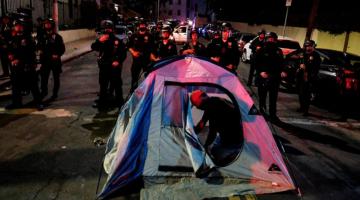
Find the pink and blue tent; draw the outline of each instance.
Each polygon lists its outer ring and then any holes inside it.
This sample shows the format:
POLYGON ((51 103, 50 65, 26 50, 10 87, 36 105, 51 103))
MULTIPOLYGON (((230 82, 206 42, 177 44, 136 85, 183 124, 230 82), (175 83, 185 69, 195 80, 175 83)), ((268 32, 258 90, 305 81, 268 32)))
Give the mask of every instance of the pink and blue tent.
POLYGON ((272 193, 290 190, 294 190, 295 186, 288 169, 273 137, 272 130, 263 116, 258 113, 254 102, 235 74, 206 59, 193 56, 176 56, 158 63, 134 92, 122 108, 114 128, 108 140, 104 162, 104 168, 108 176, 101 192, 98 197, 102 199, 120 190, 137 179, 142 178, 146 184, 141 193, 142 199, 175 199, 177 191, 182 198, 197 199, 216 197, 227 197, 235 195, 272 193), (198 89, 205 91, 210 95, 224 98, 231 102, 241 115, 242 133, 232 133, 242 135, 243 143, 228 155, 224 156, 224 162, 219 162, 202 147, 206 138, 206 130, 199 134, 195 134, 194 127, 201 117, 202 111, 192 106, 189 100, 191 92, 198 89), (214 182, 209 180, 222 180, 214 182))

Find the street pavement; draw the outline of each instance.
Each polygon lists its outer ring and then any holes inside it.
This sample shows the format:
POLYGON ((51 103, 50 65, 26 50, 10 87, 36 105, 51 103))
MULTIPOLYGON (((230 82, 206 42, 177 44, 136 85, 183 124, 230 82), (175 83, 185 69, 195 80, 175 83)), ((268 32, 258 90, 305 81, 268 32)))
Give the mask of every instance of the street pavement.
MULTIPOLYGON (((107 139, 116 121, 118 113, 117 109, 111 109, 104 111, 99 111, 91 107, 93 100, 97 98, 98 86, 98 69, 96 63, 96 52, 91 52, 64 63, 59 98, 55 101, 46 100, 46 108, 42 112, 32 108, 26 108, 8 111, 1 108, 11 101, 7 91, 0 91, 0 199, 95 199, 99 174, 105 146, 96 147, 93 140, 102 139, 107 139)), ((250 198, 257 199, 283 200, 294 199, 316 200, 333 199, 360 199, 360 134, 359 118, 356 116, 343 120, 340 115, 329 108, 318 106, 311 106, 310 110, 311 116, 305 117, 295 112, 298 105, 296 94, 283 91, 279 93, 278 108, 278 114, 282 122, 277 124, 269 124, 274 131, 274 135, 280 149, 285 151, 284 156, 296 183, 300 189, 302 196, 298 196, 296 192, 288 192, 280 194, 260 195, 250 198)), ((131 78, 130 73, 131 59, 129 54, 123 65, 124 98, 129 93, 131 78)), ((248 64, 241 63, 238 70, 239 80, 246 84, 248 64)), ((139 192, 130 193, 114 199, 139 199, 139 192)), ((256 87, 247 87, 248 93, 257 101, 256 87)), ((100 183, 100 190, 107 176, 103 173, 100 183)), ((241 197, 231 197, 231 199, 245 199, 241 197)), ((30 101, 31 97, 27 96, 24 101, 30 101)), ((91 44, 89 40, 84 47, 91 44)))

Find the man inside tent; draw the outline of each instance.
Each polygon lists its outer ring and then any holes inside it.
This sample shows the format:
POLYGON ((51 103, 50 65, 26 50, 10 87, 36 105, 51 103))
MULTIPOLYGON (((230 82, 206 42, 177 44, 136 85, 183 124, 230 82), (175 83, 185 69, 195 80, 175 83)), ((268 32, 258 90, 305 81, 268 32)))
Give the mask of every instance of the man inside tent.
POLYGON ((199 134, 209 120, 209 132, 206 140, 204 146, 206 150, 214 159, 219 161, 216 163, 222 163, 224 159, 235 156, 234 153, 238 153, 243 142, 243 136, 240 112, 231 102, 223 98, 217 97, 209 97, 204 91, 200 90, 196 90, 191 93, 190 99, 192 104, 197 108, 204 111, 202 118, 198 123, 195 128, 195 132, 199 134))

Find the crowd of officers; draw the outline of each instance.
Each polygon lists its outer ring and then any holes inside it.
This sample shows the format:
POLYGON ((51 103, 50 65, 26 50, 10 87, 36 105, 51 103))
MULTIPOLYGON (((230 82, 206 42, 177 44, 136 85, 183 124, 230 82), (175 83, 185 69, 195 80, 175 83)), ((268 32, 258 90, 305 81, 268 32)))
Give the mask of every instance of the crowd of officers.
MULTIPOLYGON (((102 108, 107 106, 115 91, 115 101, 109 103, 120 107, 124 102, 122 89, 121 72, 122 64, 126 57, 127 50, 132 54, 133 61, 131 68, 131 77, 132 75, 130 94, 137 88, 139 79, 142 72, 146 74, 151 68, 152 64, 158 61, 171 56, 191 54, 198 56, 208 57, 207 58, 235 74, 239 63, 240 54, 236 40, 231 35, 232 28, 230 23, 223 22, 221 32, 214 33, 214 37, 207 46, 198 41, 198 34, 196 30, 191 30, 191 41, 184 44, 178 52, 175 42, 170 39, 171 31, 170 27, 158 25, 154 34, 149 33, 146 27, 146 23, 143 21, 138 22, 137 32, 133 34, 129 40, 127 45, 115 37, 113 21, 107 20, 103 20, 101 26, 103 31, 92 45, 92 49, 99 52, 98 60, 98 64, 100 71, 99 76, 100 92, 99 97, 95 102, 94 107, 102 108)), ((262 114, 269 116, 270 120, 278 121, 276 105, 281 78, 288 76, 284 71, 284 57, 282 51, 277 45, 278 37, 276 33, 270 32, 260 31, 257 39, 253 41, 250 47, 253 53, 251 56, 250 71, 247 85, 251 86, 255 75, 255 84, 258 88, 259 104, 259 109, 262 114), (269 93, 269 114, 267 114, 266 101, 269 93)), ((302 55, 298 58, 301 62, 297 74, 297 86, 299 93, 300 108, 297 110, 307 116, 312 92, 314 90, 320 63, 320 57, 315 51, 315 42, 311 40, 307 40, 304 44, 302 55)))
POLYGON ((121 76, 121 71, 122 63, 126 57, 126 49, 131 53, 133 60, 131 68, 131 75, 132 77, 130 94, 137 88, 139 79, 142 72, 146 74, 151 68, 152 64, 160 60, 173 56, 191 54, 193 55, 207 57, 230 71, 236 74, 236 69, 239 63, 240 53, 238 49, 236 41, 231 37, 231 25, 228 23, 224 23, 221 33, 216 36, 207 47, 198 40, 198 34, 196 30, 191 30, 191 41, 184 44, 182 48, 178 51, 175 41, 170 38, 171 32, 171 28, 167 26, 162 27, 159 23, 154 34, 149 33, 146 27, 146 23, 143 21, 138 22, 137 32, 130 37, 128 44, 125 44, 114 36, 114 25, 112 21, 108 20, 101 21, 102 32, 92 45, 92 49, 99 52, 98 57, 100 93, 98 98, 95 102, 94 107, 103 108, 109 105, 121 106, 124 102, 121 86, 122 85, 121 76), (115 90, 115 103, 111 99, 115 90))
MULTIPOLYGON (((265 114, 271 120, 276 122, 280 121, 276 114, 277 110, 277 100, 281 79, 287 77, 287 74, 284 69, 285 62, 282 50, 277 46, 278 37, 276 33, 272 32, 267 33, 263 30, 258 33, 258 37, 251 43, 250 47, 252 51, 249 75, 247 85, 250 86, 253 84, 253 78, 255 74, 255 84, 258 88, 259 106, 260 113, 265 114), (266 107, 267 94, 269 94, 269 115, 267 115, 267 105, 266 107)), ((296 111, 303 113, 304 117, 308 115, 309 108, 312 96, 312 94, 316 92, 316 84, 321 60, 319 55, 315 50, 316 43, 312 40, 306 40, 302 49, 301 49, 299 54, 294 55, 299 62, 299 67, 296 73, 296 86, 298 91, 300 108, 296 111)))
MULTIPOLYGON (((170 39, 171 28, 166 26, 162 28, 158 27, 156 33, 150 35, 143 20, 138 25, 137 32, 133 34, 127 44, 116 37, 114 31, 114 22, 105 19, 101 23, 102 32, 91 46, 93 50, 98 51, 99 81, 100 88, 99 97, 95 102, 94 107, 103 108, 112 105, 120 107, 124 104, 121 78, 122 66, 127 54, 127 49, 131 53, 133 60, 131 68, 131 94, 137 87, 141 72, 146 74, 150 69, 152 64, 162 59, 173 56, 190 54, 207 57, 214 62, 235 74, 239 63, 240 53, 235 39, 231 37, 232 26, 228 23, 223 23, 221 33, 217 33, 207 46, 198 41, 198 34, 196 30, 191 30, 191 41, 184 44, 178 52, 175 42, 170 39), (111 98, 115 92, 115 98, 111 98)), ((65 47, 62 37, 55 31, 55 22, 50 18, 43 20, 38 20, 37 33, 35 38, 32 37, 32 30, 27 30, 27 21, 20 19, 13 20, 8 16, 2 16, 0 30, 0 52, 3 71, 2 77, 10 76, 12 85, 12 103, 5 108, 10 109, 22 107, 22 96, 30 91, 33 95, 34 103, 39 110, 43 109, 42 101, 48 94, 48 81, 51 71, 54 81, 52 95, 50 100, 56 100, 60 88, 61 58, 65 51, 65 47), (41 84, 39 89, 38 78, 40 74, 41 84)), ((269 115, 271 120, 278 120, 276 113, 276 106, 281 77, 285 77, 284 66, 284 57, 281 50, 277 45, 277 33, 260 31, 257 39, 253 41, 250 47, 253 53, 251 57, 250 70, 248 81, 248 86, 252 85, 254 73, 255 75, 255 84, 258 88, 260 112, 265 114, 267 94, 269 93, 269 115)), ((301 61, 297 75, 297 87, 299 92, 300 112, 307 116, 310 103, 311 95, 315 85, 320 63, 320 57, 315 51, 315 41, 307 40, 304 44, 303 54, 299 57, 301 61)))
POLYGON ((12 92, 12 103, 4 108, 9 109, 22 108, 22 96, 26 95, 31 91, 33 98, 33 105, 40 110, 44 109, 43 100, 48 95, 48 81, 51 71, 54 79, 54 86, 50 100, 56 100, 60 88, 61 58, 65 51, 65 46, 62 37, 56 32, 54 20, 50 18, 43 20, 39 18, 38 21, 36 38, 32 34, 32 26, 29 25, 29 20, 22 18, 14 19, 6 15, 1 17, 0 32, 0 57, 3 70, 1 77, 6 77, 10 76, 12 92), (39 75, 41 78, 41 83, 39 88, 39 75))

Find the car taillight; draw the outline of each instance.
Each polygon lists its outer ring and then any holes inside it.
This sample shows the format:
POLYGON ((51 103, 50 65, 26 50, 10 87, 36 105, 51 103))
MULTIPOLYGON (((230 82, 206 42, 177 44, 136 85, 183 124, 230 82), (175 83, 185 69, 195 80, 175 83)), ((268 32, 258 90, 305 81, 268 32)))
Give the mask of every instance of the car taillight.
POLYGON ((357 79, 353 78, 345 78, 345 89, 350 90, 352 90, 357 91, 358 89, 358 83, 359 81, 357 79))
POLYGON ((346 76, 350 75, 353 75, 355 73, 353 71, 349 70, 344 70, 344 75, 348 75, 346 76))

